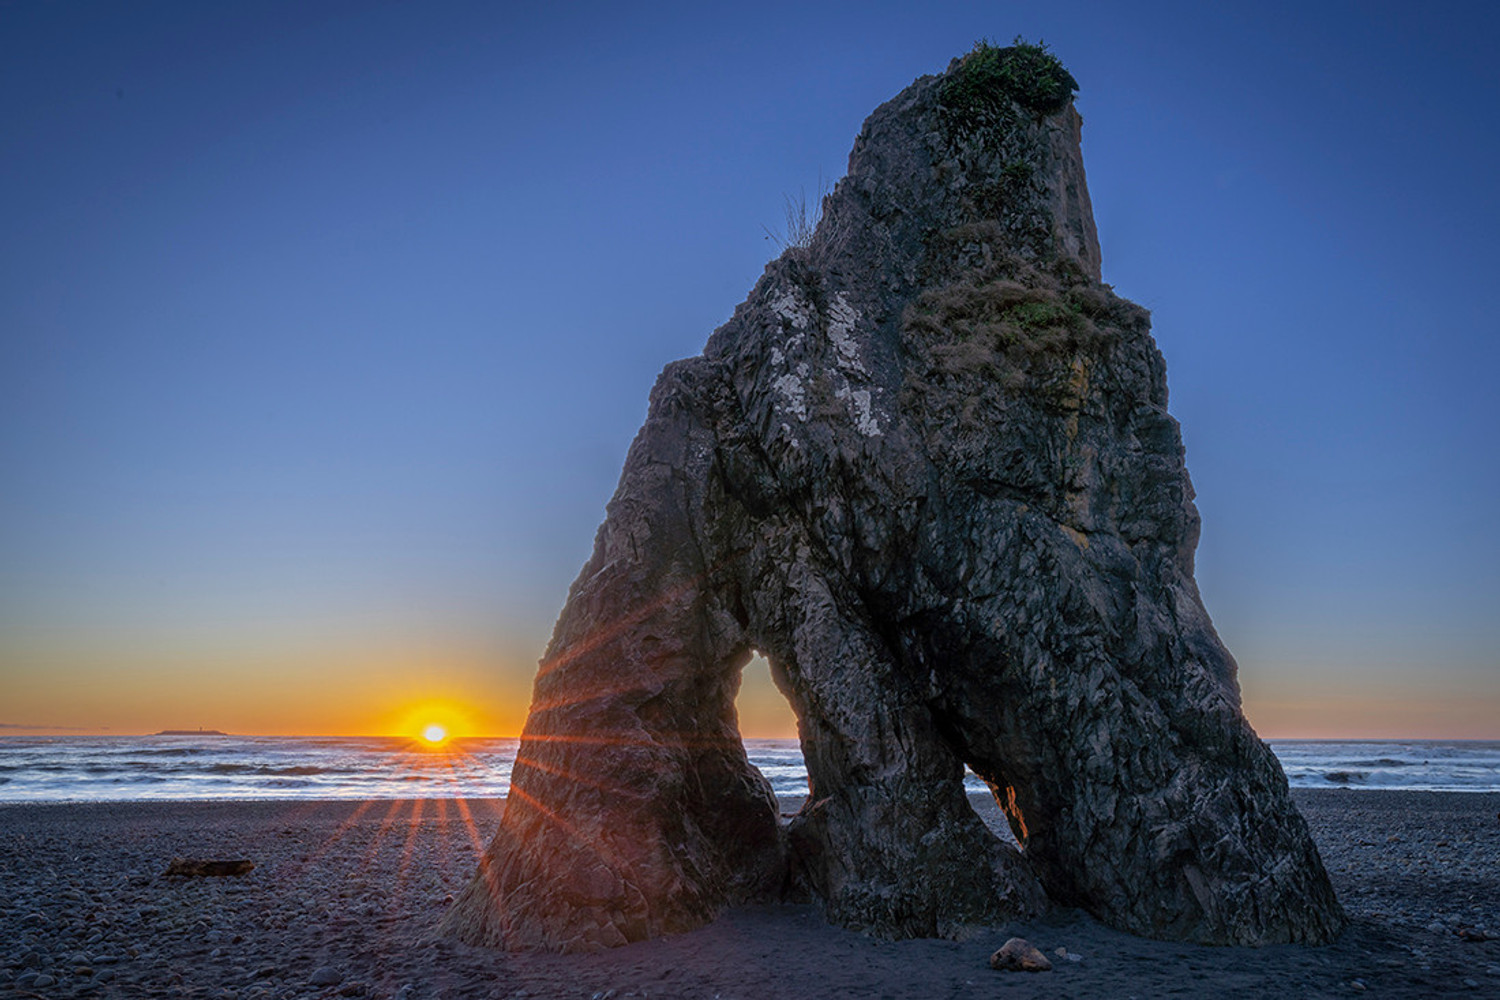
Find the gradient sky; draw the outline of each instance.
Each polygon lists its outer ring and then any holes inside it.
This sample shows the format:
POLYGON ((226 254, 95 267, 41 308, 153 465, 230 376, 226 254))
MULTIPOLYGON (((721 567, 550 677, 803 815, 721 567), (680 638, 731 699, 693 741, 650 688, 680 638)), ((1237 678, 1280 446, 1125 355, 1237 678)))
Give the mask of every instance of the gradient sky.
MULTIPOLYGON (((260 733, 408 731, 427 715, 474 734, 519 731, 537 658, 591 542, 659 368, 693 353, 744 297, 775 248, 762 229, 781 224, 783 199, 840 177, 862 118, 921 74, 937 72, 980 37, 1044 39, 1074 73, 1107 282, 1152 311, 1204 521, 1197 579, 1222 636, 1239 661, 1247 713, 1263 736, 1500 737, 1500 396, 1496 274, 1500 267, 1500 9, 1486 3, 1098 4, 989 3, 580 5, 473 3, 7 3, 0 14, 0 731, 132 731, 201 726, 260 733)), ((741 700, 747 734, 784 732, 787 713, 760 671, 741 700)))

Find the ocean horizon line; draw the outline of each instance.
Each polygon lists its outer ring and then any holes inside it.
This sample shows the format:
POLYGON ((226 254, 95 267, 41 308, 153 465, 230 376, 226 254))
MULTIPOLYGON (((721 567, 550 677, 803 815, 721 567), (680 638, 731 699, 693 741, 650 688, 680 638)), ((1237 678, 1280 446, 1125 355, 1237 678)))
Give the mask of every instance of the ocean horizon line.
MULTIPOLYGON (((63 727, 24 727, 0 722, 0 740, 12 737, 105 738, 190 738, 202 736, 279 739, 383 739, 420 741, 422 736, 413 733, 258 732, 203 729, 199 730, 161 730, 154 732, 133 732, 63 727)), ((1259 736, 1262 741, 1270 743, 1338 743, 1343 744, 1378 743, 1500 743, 1500 734, 1492 736, 1408 736, 1404 735, 1372 736, 1259 736)), ((521 740, 524 734, 488 734, 467 733, 447 735, 445 742, 471 740, 521 740)), ((798 740, 797 735, 775 735, 741 734, 741 740, 798 740)))
MULTIPOLYGON (((433 744, 413 735, 382 736, 246 734, 194 735, 44 734, 0 736, 0 801, 101 801, 288 798, 315 799, 362 799, 494 797, 507 795, 523 738, 468 736, 433 744)), ((1281 740, 1267 740, 1292 787, 1500 792, 1500 740, 1456 739, 1281 740)), ((799 739, 792 737, 743 737, 744 752, 778 795, 807 794, 810 779, 799 739)), ((970 792, 986 792, 989 786, 969 771, 964 782, 970 792)))

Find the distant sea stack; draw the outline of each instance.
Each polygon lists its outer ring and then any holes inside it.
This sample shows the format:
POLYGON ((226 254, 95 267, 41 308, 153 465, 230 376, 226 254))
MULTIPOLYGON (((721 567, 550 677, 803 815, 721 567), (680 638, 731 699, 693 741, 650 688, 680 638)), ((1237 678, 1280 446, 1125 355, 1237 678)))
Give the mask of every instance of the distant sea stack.
POLYGON ((165 730, 152 734, 155 736, 224 736, 229 735, 216 729, 198 729, 196 730, 165 730))
POLYGON ((1329 941, 1345 919, 1277 761, 1243 718, 1235 664, 1215 633, 1192 576, 1199 521, 1148 313, 1101 284, 1100 255, 1081 156, 1073 77, 1041 46, 979 46, 940 75, 921 78, 868 118, 812 237, 779 256, 700 356, 669 364, 660 377, 589 561, 573 585, 540 668, 500 830, 443 926, 464 941, 513 949, 590 950, 692 929, 745 900, 812 899, 834 923, 884 937, 951 936, 1066 904, 1142 936, 1227 944, 1329 941), (811 788, 805 807, 783 827, 768 781, 746 761, 733 703, 751 651, 761 651, 796 713, 811 788), (1003 846, 970 810, 962 784, 965 764, 990 784, 1022 848, 1003 846))

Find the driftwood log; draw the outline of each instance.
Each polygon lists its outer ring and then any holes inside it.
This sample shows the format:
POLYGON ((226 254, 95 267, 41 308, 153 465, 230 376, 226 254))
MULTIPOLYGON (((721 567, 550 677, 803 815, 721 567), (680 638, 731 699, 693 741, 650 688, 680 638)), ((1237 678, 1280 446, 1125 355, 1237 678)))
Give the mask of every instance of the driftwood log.
POLYGON ((173 858, 163 876, 208 877, 237 876, 246 874, 253 870, 255 866, 251 861, 242 859, 236 860, 210 860, 183 858, 173 858))

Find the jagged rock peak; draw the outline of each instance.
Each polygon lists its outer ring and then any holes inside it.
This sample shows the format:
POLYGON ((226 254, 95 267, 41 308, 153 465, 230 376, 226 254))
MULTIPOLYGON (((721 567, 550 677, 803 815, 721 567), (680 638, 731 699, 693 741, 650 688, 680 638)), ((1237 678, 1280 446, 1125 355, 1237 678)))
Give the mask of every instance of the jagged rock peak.
POLYGON ((1279 765, 1242 716, 1234 662, 1214 632, 1191 575, 1199 519, 1147 314, 1102 286, 1069 75, 1043 49, 978 47, 939 76, 921 78, 869 117, 811 241, 773 260, 747 299, 697 356, 664 369, 588 562, 573 585, 538 674, 501 828, 443 927, 470 942, 516 949, 590 950, 698 927, 739 901, 811 898, 834 923, 889 937, 949 935, 1069 904, 1137 934, 1219 943, 1326 942, 1345 919, 1279 765), (733 703, 750 651, 761 650, 796 713, 811 789, 805 806, 784 826, 768 783, 746 760, 733 703), (1022 849, 1000 843, 970 809, 962 785, 965 764, 990 783, 1022 849))

